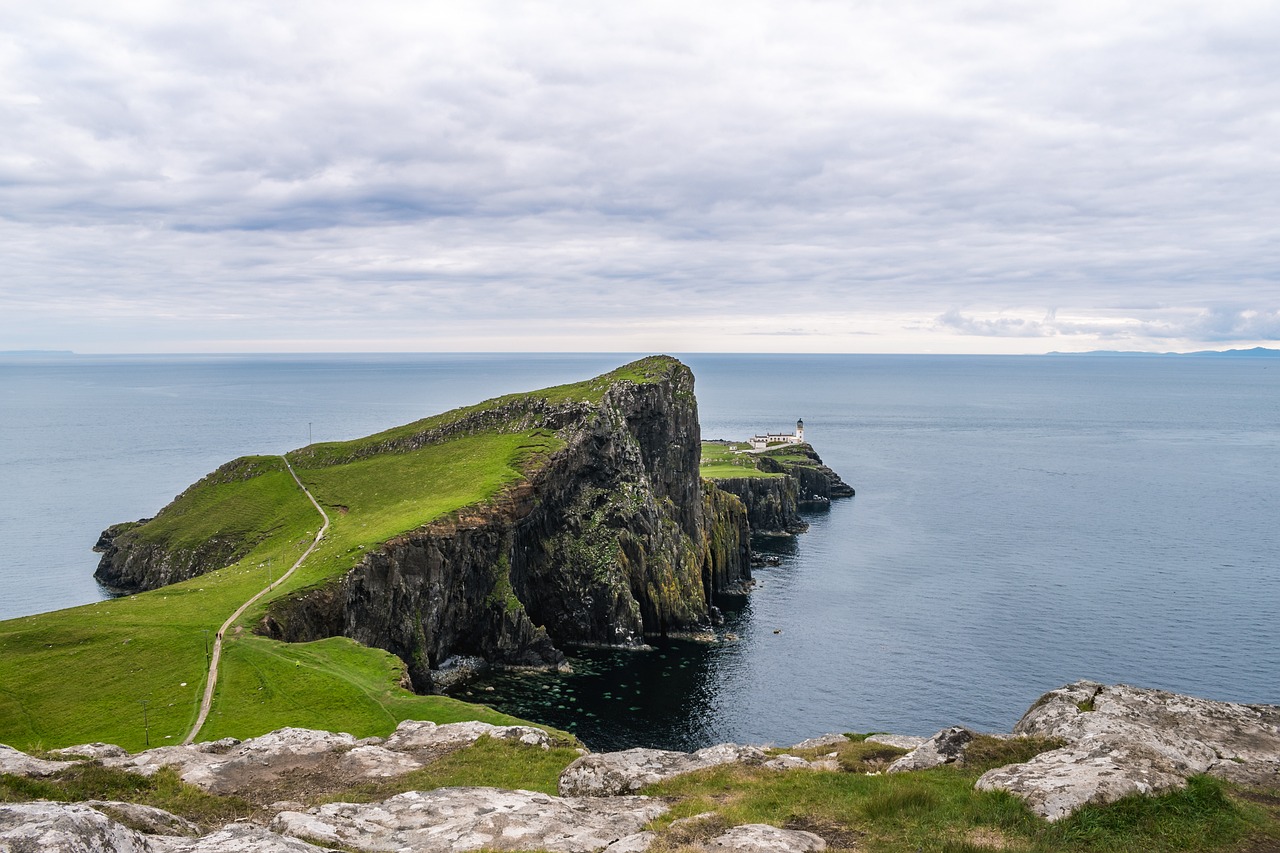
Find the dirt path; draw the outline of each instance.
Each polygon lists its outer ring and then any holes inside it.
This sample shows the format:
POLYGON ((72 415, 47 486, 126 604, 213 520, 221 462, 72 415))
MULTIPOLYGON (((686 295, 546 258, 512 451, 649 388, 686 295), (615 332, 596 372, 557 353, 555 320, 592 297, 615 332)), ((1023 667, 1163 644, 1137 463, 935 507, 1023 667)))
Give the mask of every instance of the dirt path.
POLYGON ((197 719, 182 743, 191 744, 207 720, 215 690, 224 635, 246 610, 263 596, 287 580, 314 551, 329 528, 330 520, 327 514, 301 481, 286 458, 282 457, 287 469, 297 485, 307 497, 323 519, 323 525, 316 534, 312 543, 287 572, 243 603, 219 628, 212 650, 208 675, 204 694, 197 719))

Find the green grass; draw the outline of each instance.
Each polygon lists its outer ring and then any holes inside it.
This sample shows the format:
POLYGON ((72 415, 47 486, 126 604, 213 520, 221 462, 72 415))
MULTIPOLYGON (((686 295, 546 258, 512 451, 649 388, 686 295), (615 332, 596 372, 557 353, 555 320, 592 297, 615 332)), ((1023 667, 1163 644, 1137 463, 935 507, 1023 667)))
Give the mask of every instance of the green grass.
POLYGON ((747 449, 751 446, 743 441, 727 444, 717 442, 703 442, 700 470, 700 475, 707 479, 760 478, 779 477, 786 476, 781 473, 766 472, 759 469, 758 454, 739 452, 747 449))
POLYGON ((429 790, 441 787, 460 786, 485 786, 534 791, 556 795, 559 775, 579 755, 567 739, 547 750, 510 741, 481 737, 473 746, 452 752, 420 770, 392 779, 358 785, 340 795, 329 797, 329 801, 360 802, 375 802, 409 790, 429 790))
POLYGON ((213 795, 182 782, 174 768, 163 768, 149 777, 121 770, 109 769, 96 764, 86 764, 63 770, 47 780, 0 774, 0 802, 22 802, 40 799, 63 802, 79 802, 87 800, 126 801, 155 807, 186 818, 208 829, 253 816, 255 809, 245 800, 235 797, 213 795))
MULTIPOLYGON (((660 830, 674 819, 712 811, 723 825, 759 823, 808 829, 826 837, 833 850, 853 848, 874 851, 954 851, 1003 849, 1033 853, 1056 851, 1184 851, 1235 850, 1244 839, 1280 838, 1277 823, 1260 809, 1231 797, 1227 784, 1205 776, 1193 779, 1186 790, 1157 797, 1133 797, 1106 807, 1089 807, 1054 825, 1034 816, 1018 799, 1004 792, 979 792, 973 788, 979 769, 947 767, 921 772, 884 775, 838 772, 774 771, 727 766, 680 777, 645 789, 642 793, 673 798, 672 814, 655 823, 660 830)), ((678 848, 677 838, 654 847, 655 853, 678 848)))
MULTIPOLYGON (((215 530, 235 530, 258 542, 246 556, 231 566, 158 590, 53 613, 0 622, 0 741, 21 749, 52 748, 101 739, 132 750, 180 742, 195 718, 206 672, 205 641, 238 605, 265 586, 269 575, 278 578, 306 548, 322 520, 279 462, 251 459, 252 477, 237 462, 191 488, 159 518, 160 532, 139 529, 159 539, 188 541, 182 518, 203 535, 215 530)), ((332 525, 322 544, 297 573, 247 613, 240 624, 247 633, 273 598, 341 576, 369 549, 394 536, 490 498, 540 464, 561 442, 544 430, 511 434, 489 433, 466 436, 416 450, 298 472, 332 516, 332 525)), ((259 734, 287 724, 342 729, 358 736, 385 734, 401 719, 500 719, 490 711, 435 697, 418 697, 397 687, 400 662, 388 654, 337 641, 308 650, 232 633, 225 651, 213 711, 199 739, 259 734)))

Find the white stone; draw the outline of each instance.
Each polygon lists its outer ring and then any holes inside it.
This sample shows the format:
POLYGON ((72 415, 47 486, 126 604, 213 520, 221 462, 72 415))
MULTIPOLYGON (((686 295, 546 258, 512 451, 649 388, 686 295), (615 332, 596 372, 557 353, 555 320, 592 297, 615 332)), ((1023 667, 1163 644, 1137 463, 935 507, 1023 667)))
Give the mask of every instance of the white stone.
POLYGON ((71 757, 80 757, 97 760, 108 758, 120 758, 128 755, 127 751, 118 745, 95 742, 50 751, 54 754, 71 757))
POLYGON ((440 725, 427 721, 406 720, 400 723, 395 731, 385 742, 385 747, 392 750, 401 751, 450 749, 468 745, 485 736, 497 739, 511 740, 548 749, 552 738, 542 729, 526 726, 498 726, 477 721, 468 721, 440 725))
POLYGON ((491 847, 588 853, 603 850, 619 840, 639 833, 645 824, 668 811, 666 804, 643 797, 562 798, 534 792, 472 787, 407 792, 375 804, 332 803, 303 812, 283 812, 271 824, 273 831, 369 850, 410 850, 428 853, 463 851, 491 847))
POLYGON ((6 745, 0 744, 0 773, 28 777, 43 777, 50 776, 68 767, 74 766, 78 762, 72 761, 51 761, 32 757, 23 752, 6 745))
POLYGON ((780 829, 766 824, 748 824, 734 827, 707 843, 706 848, 710 853, 803 853, 826 850, 826 842, 816 834, 805 831, 780 829))
POLYGON ((93 808, 82 804, 42 802, 0 804, 0 851, 39 851, 45 853, 156 853, 146 836, 115 821, 93 808))
POLYGON ((590 754, 577 759, 562 772, 558 785, 561 796, 610 796, 635 792, 647 785, 689 772, 729 763, 759 765, 768 760, 768 755, 759 747, 730 744, 721 744, 690 753, 642 748, 636 748, 619 752, 590 754))
POLYGON ((882 734, 872 734, 865 738, 866 742, 891 746, 902 749, 913 750, 924 744, 928 739, 923 737, 906 735, 882 734))

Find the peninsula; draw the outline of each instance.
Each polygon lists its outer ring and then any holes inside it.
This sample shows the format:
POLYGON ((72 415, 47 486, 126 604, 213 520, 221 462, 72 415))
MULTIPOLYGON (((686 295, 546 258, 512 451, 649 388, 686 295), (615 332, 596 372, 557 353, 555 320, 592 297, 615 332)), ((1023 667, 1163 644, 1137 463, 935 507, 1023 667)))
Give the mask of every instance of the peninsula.
MULTIPOLYGON (((691 371, 676 359, 655 355, 581 383, 502 397, 351 441, 316 444, 279 456, 233 459, 187 489, 152 518, 112 526, 98 539, 100 581, 127 594, 116 600, 0 624, 0 678, 23 689, 3 694, 0 742, 23 746, 107 740, 132 748, 163 742, 255 736, 289 724, 382 736, 408 716, 445 721, 473 716, 435 693, 478 666, 559 667, 570 644, 641 644, 647 636, 706 636, 716 615, 713 597, 750 584, 752 531, 785 534, 804 529, 797 510, 853 493, 804 443, 794 443, 755 454, 733 454, 727 445, 702 445, 691 371), (210 683, 207 722, 198 712, 210 683)), ((486 710, 490 722, 511 721, 486 710)))

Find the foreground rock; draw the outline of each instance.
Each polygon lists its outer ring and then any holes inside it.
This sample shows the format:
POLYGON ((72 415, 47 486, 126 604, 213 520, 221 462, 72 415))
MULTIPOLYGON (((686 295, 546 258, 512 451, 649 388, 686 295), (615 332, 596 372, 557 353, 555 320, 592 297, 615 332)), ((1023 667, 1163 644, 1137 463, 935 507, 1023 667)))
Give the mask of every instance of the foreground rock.
MULTIPOLYGON (((184 781, 212 793, 240 795, 259 802, 268 791, 273 799, 309 792, 339 790, 352 783, 402 775, 422 767, 437 756, 469 745, 485 736, 549 750, 553 740, 544 730, 526 726, 500 726, 474 721, 438 725, 430 721, 403 721, 389 738, 356 740, 352 735, 288 727, 242 742, 232 739, 206 743, 156 748, 133 755, 101 758, 104 765, 150 776, 163 767, 173 767, 184 781)), ((28 769, 23 775, 47 775, 71 763, 43 762, 0 746, 0 767, 28 769)), ((112 749, 100 749, 100 755, 114 756, 112 749)))
POLYGON ((5 774, 39 778, 40 777, 51 776, 68 767, 74 766, 77 762, 73 761, 52 761, 35 758, 4 744, 0 744, 0 774, 5 774))
POLYGON ((407 792, 375 804, 332 803, 302 812, 283 812, 270 825, 276 832, 364 850, 411 850, 422 853, 473 850, 483 848, 506 850, 544 850, 582 853, 604 850, 639 833, 645 824, 669 810, 665 803, 641 797, 563 798, 527 791, 514 791, 479 787, 407 792))
POLYGON ((730 763, 762 765, 769 757, 760 747, 731 744, 721 744, 690 753, 654 749, 638 748, 617 752, 585 755, 574 761, 561 774, 558 785, 561 796, 613 796, 632 793, 648 785, 690 772, 730 763))
POLYGON ((887 772, 894 773, 928 769, 946 764, 956 763, 962 759, 965 748, 974 738, 974 732, 959 726, 942 730, 895 761, 888 767, 887 772))
POLYGON ((1064 738, 1067 746, 1041 754, 1027 762, 989 771, 976 782, 980 790, 1004 789, 1020 797, 1038 814, 1055 822, 1085 805, 1108 803, 1130 794, 1154 794, 1185 786, 1187 776, 1206 773, 1249 784, 1280 785, 1280 707, 1219 702, 1156 690, 1083 681, 1044 694, 1015 726, 1014 734, 1064 738))
POLYGON ((816 834, 805 831, 780 829, 766 824, 750 824, 734 827, 713 839, 705 848, 710 853, 796 853, 807 853, 826 850, 826 842, 816 834))

